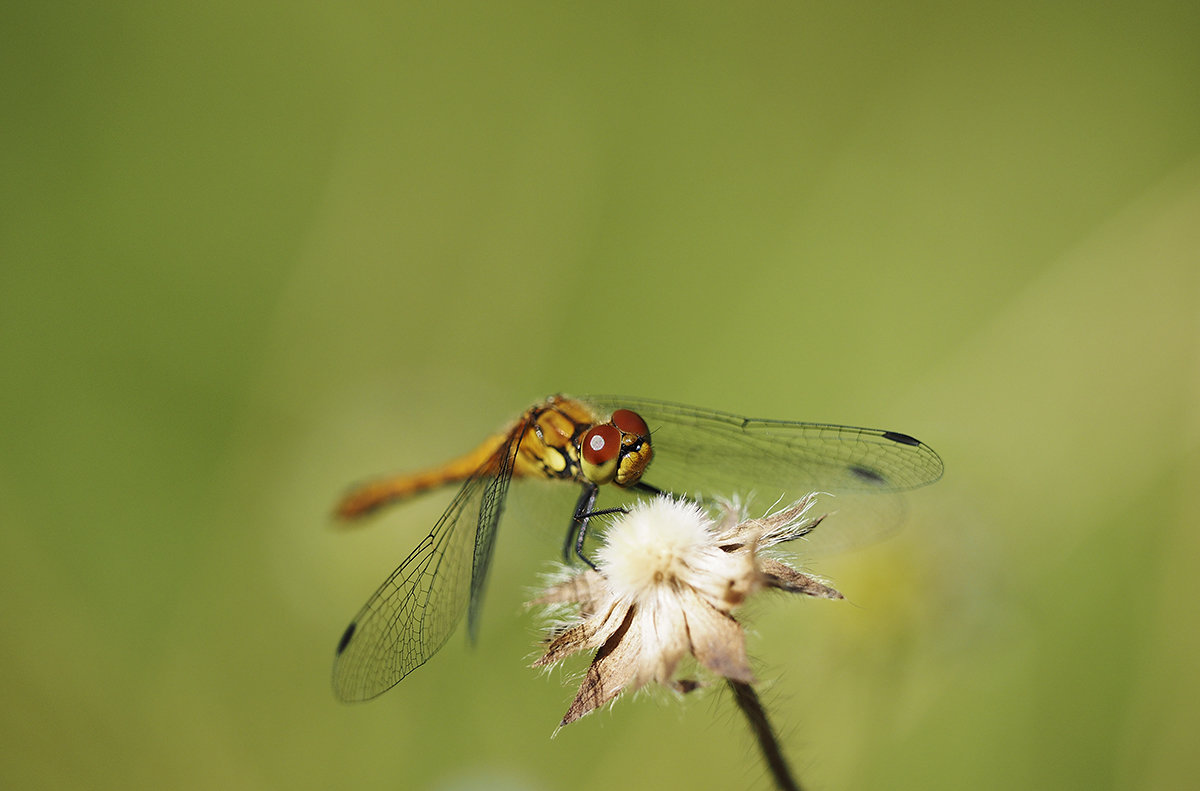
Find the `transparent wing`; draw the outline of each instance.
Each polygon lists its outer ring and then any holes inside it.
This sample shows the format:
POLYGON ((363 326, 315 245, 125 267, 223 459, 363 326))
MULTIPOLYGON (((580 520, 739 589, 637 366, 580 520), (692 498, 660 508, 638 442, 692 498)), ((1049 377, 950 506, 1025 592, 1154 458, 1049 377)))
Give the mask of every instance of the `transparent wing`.
POLYGON ((478 514, 478 528, 475 535, 468 616, 468 634, 472 641, 476 640, 483 596, 495 546, 496 530, 505 505, 508 489, 513 476, 513 468, 520 444, 534 418, 531 414, 524 423, 518 426, 510 435, 507 443, 497 454, 498 470, 484 491, 478 514))
POLYGON ((428 535, 367 601, 343 634, 336 651, 332 682, 337 696, 345 702, 365 701, 383 693, 424 663, 446 643, 469 605, 469 633, 474 639, 483 592, 495 542, 495 534, 511 476, 514 457, 525 432, 523 427, 465 483, 428 535))
POLYGON ((606 414, 617 408, 633 409, 645 419, 651 431, 654 458, 643 479, 647 484, 673 493, 704 497, 752 496, 761 509, 781 498, 787 503, 815 490, 833 496, 819 499, 817 506, 833 513, 812 535, 810 550, 839 550, 868 541, 898 526, 904 511, 899 492, 936 482, 943 473, 943 462, 930 447, 908 435, 892 431, 827 424, 745 418, 733 414, 665 402, 619 396, 587 396, 580 399, 606 414))

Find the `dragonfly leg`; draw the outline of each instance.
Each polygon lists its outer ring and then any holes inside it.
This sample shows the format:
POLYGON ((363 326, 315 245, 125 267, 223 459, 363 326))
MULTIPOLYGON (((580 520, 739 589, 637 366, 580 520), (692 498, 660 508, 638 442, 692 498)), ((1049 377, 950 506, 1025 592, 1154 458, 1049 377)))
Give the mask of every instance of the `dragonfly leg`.
POLYGON ((577 538, 581 532, 585 532, 586 516, 590 512, 598 494, 598 488, 595 484, 585 483, 573 514, 563 546, 563 560, 569 564, 573 548, 578 554, 577 543, 577 538))
POLYGON ((629 509, 622 507, 615 507, 613 508, 601 509, 593 511, 580 515, 578 533, 576 537, 575 548, 575 552, 577 556, 594 569, 597 569, 597 565, 583 554, 583 548, 587 529, 588 521, 591 517, 615 514, 629 514, 629 509))
POLYGON ((592 510, 597 494, 598 488, 594 485, 586 485, 578 503, 564 549, 564 557, 569 561, 568 552, 572 537, 574 537, 575 555, 594 570, 598 570, 596 564, 589 559, 583 552, 587 531, 588 522, 591 517, 615 514, 628 514, 628 508, 620 507, 592 510))

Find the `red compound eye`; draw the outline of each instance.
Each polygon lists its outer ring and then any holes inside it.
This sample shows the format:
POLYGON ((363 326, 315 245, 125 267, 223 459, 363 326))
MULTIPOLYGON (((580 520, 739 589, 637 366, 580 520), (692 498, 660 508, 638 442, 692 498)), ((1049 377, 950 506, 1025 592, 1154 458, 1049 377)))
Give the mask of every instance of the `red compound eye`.
POLYGON ((640 437, 644 437, 648 436, 650 432, 646 423, 638 414, 630 410, 624 409, 618 409, 613 412, 612 417, 612 423, 622 432, 640 437))
POLYGON ((584 436, 581 446, 582 459, 586 464, 599 467, 612 462, 618 457, 621 448, 620 437, 620 431, 612 425, 605 424, 593 427, 584 436))

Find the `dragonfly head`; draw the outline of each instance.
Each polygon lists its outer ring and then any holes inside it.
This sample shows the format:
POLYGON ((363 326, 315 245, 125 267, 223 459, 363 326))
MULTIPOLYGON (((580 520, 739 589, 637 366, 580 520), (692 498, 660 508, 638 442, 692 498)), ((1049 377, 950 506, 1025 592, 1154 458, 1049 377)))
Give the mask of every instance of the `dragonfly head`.
POLYGON ((580 458, 583 475, 590 483, 601 484, 613 482, 622 487, 637 484, 653 457, 650 434, 647 424, 638 414, 630 410, 619 409, 614 411, 608 422, 595 425, 586 432, 581 440, 580 458))

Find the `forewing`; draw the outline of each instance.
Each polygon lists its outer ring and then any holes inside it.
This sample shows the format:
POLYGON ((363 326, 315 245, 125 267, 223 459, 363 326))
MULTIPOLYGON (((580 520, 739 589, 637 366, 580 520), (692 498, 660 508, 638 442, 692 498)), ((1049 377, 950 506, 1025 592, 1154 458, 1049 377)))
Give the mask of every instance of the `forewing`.
POLYGON ((827 424, 745 418, 733 414, 665 402, 618 396, 589 396, 581 399, 606 414, 617 408, 633 409, 645 419, 651 431, 654 458, 642 480, 655 487, 678 494, 704 497, 752 496, 761 509, 781 498, 787 503, 815 491, 833 496, 818 499, 818 506, 834 513, 811 537, 815 548, 838 549, 864 542, 897 526, 903 514, 903 505, 897 493, 939 480, 944 465, 932 448, 907 435, 892 431, 827 424))

